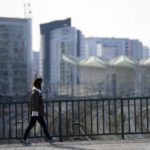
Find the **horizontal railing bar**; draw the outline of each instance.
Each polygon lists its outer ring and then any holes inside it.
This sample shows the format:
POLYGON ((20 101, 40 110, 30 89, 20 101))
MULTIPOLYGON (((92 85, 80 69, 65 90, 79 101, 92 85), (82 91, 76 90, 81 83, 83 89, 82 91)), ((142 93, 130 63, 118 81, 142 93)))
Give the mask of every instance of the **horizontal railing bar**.
MULTIPOLYGON (((137 99, 135 100, 146 99, 150 99, 150 97, 131 97, 133 98, 129 97, 130 98, 126 97, 127 98, 123 97, 125 98, 97 98, 83 99, 78 98, 80 99, 67 99, 63 100, 65 99, 61 100, 62 99, 57 100, 51 99, 53 100, 44 100, 44 102, 57 102, 55 103, 62 102, 74 102, 78 101, 76 102, 81 101, 106 101, 121 100, 130 100, 137 99)), ((27 103, 30 101, 21 101, 17 102, 19 101, 16 102, 12 101, 14 102, 10 102, 0 101, 0 104, 18 104, 27 103)))

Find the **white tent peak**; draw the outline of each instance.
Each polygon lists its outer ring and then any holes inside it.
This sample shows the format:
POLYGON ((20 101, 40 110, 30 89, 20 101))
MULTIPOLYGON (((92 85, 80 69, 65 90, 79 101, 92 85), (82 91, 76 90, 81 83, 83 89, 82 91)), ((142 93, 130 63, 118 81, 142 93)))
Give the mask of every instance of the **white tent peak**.
POLYGON ((117 57, 111 60, 110 61, 109 63, 111 66, 124 67, 134 68, 137 63, 137 61, 124 55, 117 57))
POLYGON ((62 55, 62 58, 64 61, 74 65, 77 63, 76 61, 64 55, 62 55))
POLYGON ((146 57, 148 58, 141 59, 139 62, 140 65, 143 66, 150 66, 150 57, 146 57))
POLYGON ((82 66, 93 67, 105 68, 107 63, 106 62, 106 61, 101 58, 97 56, 90 56, 89 58, 82 60, 81 59, 79 64, 82 66))

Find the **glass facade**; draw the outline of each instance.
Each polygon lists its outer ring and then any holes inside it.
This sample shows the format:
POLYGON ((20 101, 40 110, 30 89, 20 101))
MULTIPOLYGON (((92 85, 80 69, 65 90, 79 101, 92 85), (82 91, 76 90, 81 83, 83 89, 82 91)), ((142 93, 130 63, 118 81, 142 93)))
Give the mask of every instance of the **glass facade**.
POLYGON ((25 22, 24 24, 18 23, 14 24, 8 23, 6 22, 5 24, 0 22, 0 94, 5 95, 12 95, 10 96, 19 95, 23 95, 27 93, 28 89, 28 81, 27 76, 28 78, 27 72, 28 74, 27 68, 28 70, 27 62, 28 50, 26 44, 27 46, 27 39, 28 29, 25 22))

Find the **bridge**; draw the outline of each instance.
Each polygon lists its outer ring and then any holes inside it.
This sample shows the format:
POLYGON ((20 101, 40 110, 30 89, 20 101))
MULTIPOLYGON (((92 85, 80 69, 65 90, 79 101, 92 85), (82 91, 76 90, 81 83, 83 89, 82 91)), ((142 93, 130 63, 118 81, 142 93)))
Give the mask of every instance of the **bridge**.
MULTIPOLYGON (((133 98, 115 98, 93 99, 85 99, 63 100, 58 100, 44 101, 46 117, 45 118, 47 124, 51 135, 58 138, 60 142, 56 143, 57 144, 51 146, 47 143, 42 140, 44 136, 41 128, 38 124, 33 128, 31 133, 29 137, 32 142, 33 139, 33 144, 28 149, 37 149, 41 147, 44 149, 50 148, 48 149, 82 149, 80 150, 89 149, 117 149, 126 149, 126 147, 132 149, 144 149, 149 147, 150 140, 148 140, 150 131, 149 122, 150 116, 149 112, 150 106, 150 97, 135 97, 133 98), (36 141, 34 144, 34 139, 38 139, 38 145, 36 141)), ((0 149, 23 149, 21 143, 12 142, 13 140, 18 141, 21 139, 30 119, 29 106, 29 101, 20 101, 18 102, 0 102, 0 149)))

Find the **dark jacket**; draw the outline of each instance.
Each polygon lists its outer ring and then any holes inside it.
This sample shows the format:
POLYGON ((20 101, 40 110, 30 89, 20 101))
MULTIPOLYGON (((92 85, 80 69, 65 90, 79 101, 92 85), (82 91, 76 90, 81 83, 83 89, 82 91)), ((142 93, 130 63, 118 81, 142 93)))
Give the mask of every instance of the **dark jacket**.
POLYGON ((32 111, 37 111, 39 115, 39 116, 43 116, 44 114, 44 106, 42 98, 42 96, 38 91, 34 90, 33 90, 31 95, 30 102, 30 113, 32 113, 32 111))

